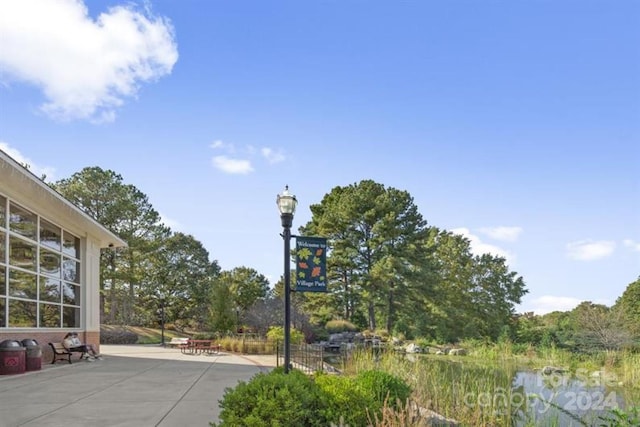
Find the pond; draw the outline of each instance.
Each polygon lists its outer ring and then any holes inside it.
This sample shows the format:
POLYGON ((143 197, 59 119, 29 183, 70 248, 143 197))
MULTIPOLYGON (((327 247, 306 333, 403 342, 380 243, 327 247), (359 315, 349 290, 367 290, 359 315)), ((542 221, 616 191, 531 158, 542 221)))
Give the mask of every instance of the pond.
POLYGON ((458 420, 464 425, 525 427, 534 426, 587 426, 604 424, 599 417, 609 417, 611 409, 625 408, 625 402, 631 402, 634 388, 623 388, 615 376, 599 371, 590 371, 579 369, 570 373, 558 368, 547 367, 545 374, 542 370, 528 370, 507 362, 500 364, 460 358, 414 357, 405 359, 409 362, 403 369, 416 379, 417 396, 437 412, 458 420))
POLYGON ((623 392, 614 376, 601 371, 578 370, 573 374, 566 373, 560 369, 546 368, 546 372, 540 371, 520 371, 516 372, 512 385, 511 399, 527 401, 527 409, 521 418, 522 422, 517 424, 554 425, 563 426, 580 425, 580 420, 587 425, 595 424, 600 416, 605 416, 613 409, 625 407, 623 392))

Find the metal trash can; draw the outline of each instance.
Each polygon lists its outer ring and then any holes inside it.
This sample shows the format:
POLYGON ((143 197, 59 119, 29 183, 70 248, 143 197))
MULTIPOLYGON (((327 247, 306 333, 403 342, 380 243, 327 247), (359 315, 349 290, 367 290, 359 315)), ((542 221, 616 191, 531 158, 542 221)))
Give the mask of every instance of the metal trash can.
POLYGON ((23 339, 21 342, 22 346, 25 347, 25 351, 26 355, 25 362, 26 371, 31 371, 40 370, 42 366, 42 348, 35 339, 23 339))
POLYGON ((0 342, 0 375, 17 374, 24 373, 26 368, 25 361, 25 357, 26 349, 21 345, 20 341, 14 340, 7 340, 0 342))

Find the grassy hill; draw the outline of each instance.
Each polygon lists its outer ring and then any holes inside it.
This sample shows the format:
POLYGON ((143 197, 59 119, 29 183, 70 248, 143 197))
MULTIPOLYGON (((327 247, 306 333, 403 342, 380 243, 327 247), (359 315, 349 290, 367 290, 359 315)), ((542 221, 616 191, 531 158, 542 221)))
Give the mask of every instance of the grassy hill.
MULTIPOLYGON (((127 331, 135 333, 138 337, 138 344, 157 344, 161 343, 161 330, 159 329, 136 326, 106 325, 101 325, 101 332, 106 331, 127 331)), ((174 331, 165 329, 164 333, 165 337, 165 342, 167 342, 174 337, 190 337, 186 334, 181 334, 174 331)))

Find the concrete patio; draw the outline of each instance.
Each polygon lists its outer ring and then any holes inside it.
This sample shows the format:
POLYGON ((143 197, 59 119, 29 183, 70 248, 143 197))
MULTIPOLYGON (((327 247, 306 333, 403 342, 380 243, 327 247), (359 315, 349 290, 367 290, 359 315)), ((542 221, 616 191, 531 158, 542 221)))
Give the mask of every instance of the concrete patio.
POLYGON ((101 345, 104 358, 95 362, 77 361, 70 365, 63 361, 51 366, 50 360, 43 360, 43 369, 22 374, 0 376, 0 427, 27 426, 119 426, 130 427, 157 426, 165 427, 206 426, 213 421, 218 421, 219 411, 218 403, 227 387, 233 387, 241 380, 246 381, 259 372, 269 370, 276 365, 276 356, 248 356, 225 353, 206 355, 182 354, 179 349, 137 345, 101 345))

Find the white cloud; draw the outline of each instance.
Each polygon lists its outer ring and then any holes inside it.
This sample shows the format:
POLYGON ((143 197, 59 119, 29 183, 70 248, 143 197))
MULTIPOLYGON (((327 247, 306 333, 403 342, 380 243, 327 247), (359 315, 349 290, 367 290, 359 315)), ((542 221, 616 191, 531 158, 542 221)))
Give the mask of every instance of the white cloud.
POLYGON ((254 159, 258 156, 262 156, 271 164, 279 163, 287 159, 281 150, 275 150, 266 146, 257 151, 256 146, 248 145, 244 146, 241 150, 236 150, 235 146, 230 143, 226 143, 221 140, 215 140, 209 147, 215 150, 222 151, 227 155, 220 155, 213 157, 212 161, 214 166, 223 172, 237 174, 246 174, 254 171, 252 164, 250 159, 254 159), (236 152, 243 156, 249 159, 239 159, 236 152))
POLYGON ((164 215, 160 212, 159 213, 161 222, 166 226, 170 228, 174 231, 184 231, 184 228, 182 224, 178 221, 172 219, 164 215))
POLYGON ((626 239, 622 242, 624 246, 629 248, 634 251, 639 252, 640 252, 640 243, 634 241, 630 239, 626 239))
POLYGON ((530 309, 526 311, 533 311, 535 314, 540 315, 555 311, 567 311, 571 310, 581 303, 583 301, 577 298, 546 295, 533 299, 529 304, 530 309))
POLYGON ((517 240, 519 236, 523 231, 521 227, 511 226, 501 226, 497 227, 488 227, 480 228, 479 231, 483 233, 489 237, 496 240, 503 241, 513 242, 517 240))
POLYGON ((116 110, 127 98, 135 97, 141 83, 153 81, 169 73, 179 57, 172 26, 166 18, 154 16, 149 10, 139 11, 129 4, 112 7, 105 13, 101 13, 95 20, 89 16, 87 8, 82 0, 22 0, 0 2, 0 38, 2 45, 0 52, 1 83, 7 84, 10 79, 27 82, 41 89, 47 101, 40 108, 51 117, 62 120, 85 119, 96 122, 113 121, 116 110))
POLYGON ((46 176, 46 180, 50 181, 55 179, 55 168, 46 166, 41 166, 33 162, 32 160, 25 156, 16 149, 11 147, 7 142, 0 141, 0 150, 4 151, 7 154, 15 160, 23 165, 27 165, 29 170, 34 174, 39 177, 46 176))
POLYGON ((261 153, 266 159, 270 164, 273 164, 281 162, 285 160, 285 155, 280 151, 274 151, 273 149, 266 147, 265 147, 261 149, 261 153))
POLYGON ((497 246, 482 242, 478 236, 471 233, 469 229, 465 228, 457 228, 450 231, 453 233, 461 235, 468 239, 470 242, 471 251, 476 255, 489 254, 496 256, 505 258, 507 262, 510 266, 513 266, 515 261, 515 255, 497 246))
MULTIPOLYGON (((555 311, 569 311, 573 309, 585 300, 573 297, 555 296, 549 295, 545 295, 533 299, 526 304, 526 308, 522 312, 528 312, 532 311, 537 315, 543 315, 555 311)), ((612 302, 610 300, 602 299, 592 300, 593 303, 607 306, 611 306, 612 302)))
POLYGON ((212 160, 213 165, 218 169, 226 173, 235 174, 248 174, 254 170, 249 160, 237 159, 230 158, 226 156, 215 156, 212 160))
POLYGON ((225 151, 228 154, 237 152, 236 151, 235 147, 232 143, 228 143, 221 141, 223 140, 215 140, 210 146, 212 149, 225 151))
POLYGON ((567 254, 568 257, 575 260, 586 261, 596 260, 610 256, 613 252, 615 248, 615 242, 611 241, 601 241, 583 240, 566 244, 567 254))

